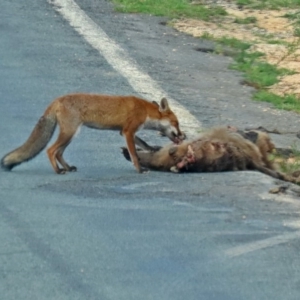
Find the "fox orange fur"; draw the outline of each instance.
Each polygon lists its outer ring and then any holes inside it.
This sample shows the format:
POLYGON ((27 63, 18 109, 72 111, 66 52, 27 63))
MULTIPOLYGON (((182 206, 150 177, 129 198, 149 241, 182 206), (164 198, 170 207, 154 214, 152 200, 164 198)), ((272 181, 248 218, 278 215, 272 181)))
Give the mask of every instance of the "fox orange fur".
POLYGON ((168 137, 174 142, 177 143, 184 138, 184 134, 180 131, 178 119, 169 106, 167 99, 163 98, 159 104, 155 102, 149 102, 143 99, 133 96, 119 96, 95 94, 70 94, 59 97, 52 102, 45 111, 43 115, 39 120, 28 139, 23 145, 4 156, 1 161, 2 168, 9 170, 18 165, 33 158, 45 148, 53 134, 58 123, 60 130, 57 140, 47 151, 50 162, 56 173, 62 174, 68 171, 77 171, 76 167, 68 165, 63 157, 63 153, 66 148, 81 125, 97 129, 102 129, 119 130, 126 140, 130 157, 137 171, 142 172, 136 152, 135 143, 135 133, 141 128, 158 130, 168 137))

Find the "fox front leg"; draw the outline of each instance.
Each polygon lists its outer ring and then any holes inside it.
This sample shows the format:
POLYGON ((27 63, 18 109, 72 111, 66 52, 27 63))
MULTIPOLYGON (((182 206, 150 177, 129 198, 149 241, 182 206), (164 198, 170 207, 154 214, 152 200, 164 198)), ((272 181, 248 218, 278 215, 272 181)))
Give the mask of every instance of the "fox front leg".
POLYGON ((123 135, 124 135, 126 140, 128 152, 129 152, 131 160, 138 173, 143 173, 149 171, 146 169, 141 167, 139 161, 136 151, 135 142, 135 137, 129 132, 123 131, 123 135))

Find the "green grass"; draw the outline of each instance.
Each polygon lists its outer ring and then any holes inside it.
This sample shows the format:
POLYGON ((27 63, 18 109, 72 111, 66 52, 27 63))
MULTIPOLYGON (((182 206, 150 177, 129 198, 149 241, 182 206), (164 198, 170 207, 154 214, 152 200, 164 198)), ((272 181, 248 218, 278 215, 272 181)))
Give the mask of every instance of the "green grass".
POLYGON ((235 61, 230 66, 230 68, 244 73, 244 84, 246 84, 255 87, 258 91, 253 95, 254 100, 271 103, 276 107, 280 109, 294 111, 300 113, 300 99, 292 95, 288 95, 283 97, 274 94, 267 91, 268 87, 278 82, 281 76, 294 74, 294 72, 290 70, 282 68, 278 68, 275 66, 261 60, 264 54, 259 52, 249 52, 248 50, 252 44, 243 42, 234 38, 228 38, 226 37, 215 39, 211 36, 205 34, 205 38, 213 40, 217 42, 216 49, 220 49, 216 53, 222 53, 221 49, 225 46, 230 47, 238 51, 236 53, 233 57, 235 61))
POLYGON ((300 171, 300 152, 296 145, 292 144, 290 149, 289 154, 283 154, 279 152, 272 153, 269 157, 269 159, 275 163, 278 166, 280 170, 281 171, 287 174, 291 174, 296 171, 300 171))
POLYGON ((296 27, 294 31, 294 36, 299 37, 300 37, 300 25, 297 29, 296 27))
POLYGON ((226 15, 226 11, 222 8, 216 6, 212 8, 207 8, 202 5, 193 5, 187 0, 112 0, 115 4, 117 10, 121 12, 132 13, 143 13, 158 16, 165 16, 169 18, 178 18, 183 17, 196 18, 205 20, 209 20, 211 17, 222 16, 226 15))
POLYGON ((248 17, 244 18, 236 18, 234 21, 235 23, 240 24, 245 24, 243 25, 249 24, 253 24, 257 22, 257 21, 256 17, 248 17))
POLYGON ((244 6, 255 9, 277 9, 277 10, 281 8, 298 8, 300 5, 300 0, 238 0, 235 2, 239 5, 244 6))
POLYGON ((244 6, 252 4, 252 1, 250 0, 238 0, 235 2, 239 5, 244 6))
POLYGON ((300 113, 300 100, 298 99, 293 95, 287 95, 283 97, 276 95, 265 90, 261 90, 254 94, 254 100, 266 102, 271 103, 277 108, 290 111, 294 111, 298 113, 300 113))
POLYGON ((300 11, 296 11, 298 12, 291 13, 287 13, 284 15, 282 16, 291 20, 300 21, 300 11))
POLYGON ((244 72, 245 76, 245 82, 256 87, 256 88, 261 89, 272 85, 278 82, 279 76, 282 76, 292 74, 292 72, 286 69, 279 68, 266 62, 260 60, 258 59, 264 55, 258 52, 251 53, 245 52, 247 51, 243 51, 238 55, 236 56, 235 61, 230 67, 232 69, 244 72))
POLYGON ((282 68, 278 68, 275 66, 261 60, 259 59, 264 55, 258 52, 250 53, 245 51, 241 51, 239 55, 235 58, 235 62, 229 68, 244 72, 244 83, 255 87, 258 91, 254 94, 253 99, 257 101, 266 102, 273 104, 277 108, 284 110, 293 111, 300 113, 300 99, 293 95, 289 95, 281 97, 272 93, 268 92, 267 88, 272 85, 276 84, 281 76, 293 74, 293 71, 282 68))
POLYGON ((226 46, 231 47, 238 50, 243 51, 244 51, 250 48, 251 46, 251 44, 249 43, 243 42, 235 38, 223 37, 222 38, 214 39, 215 40, 219 43, 226 46))

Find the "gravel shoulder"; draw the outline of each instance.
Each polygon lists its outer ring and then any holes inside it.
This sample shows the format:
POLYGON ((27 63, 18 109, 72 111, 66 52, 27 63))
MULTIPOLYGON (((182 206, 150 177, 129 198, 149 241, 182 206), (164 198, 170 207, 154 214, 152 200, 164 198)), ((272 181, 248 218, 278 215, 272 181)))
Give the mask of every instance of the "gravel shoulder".
POLYGON ((286 17, 292 15, 299 16, 299 9, 293 9, 283 8, 279 10, 257 9, 250 9, 236 4, 232 1, 219 0, 217 1, 204 0, 192 2, 194 5, 219 6, 226 10, 227 15, 217 18, 213 21, 208 22, 199 20, 187 19, 183 19, 174 21, 173 25, 177 30, 191 35, 194 37, 199 37, 206 35, 216 39, 225 37, 237 39, 241 41, 253 44, 249 51, 261 52, 265 55, 262 59, 279 68, 284 68, 292 71, 296 74, 286 75, 279 78, 279 82, 269 87, 269 91, 279 96, 290 95, 294 95, 300 98, 300 89, 299 85, 300 77, 300 52, 299 48, 300 40, 298 34, 295 34, 297 27, 297 23, 294 18, 286 17), (244 20, 252 18, 253 22, 242 22, 244 20))

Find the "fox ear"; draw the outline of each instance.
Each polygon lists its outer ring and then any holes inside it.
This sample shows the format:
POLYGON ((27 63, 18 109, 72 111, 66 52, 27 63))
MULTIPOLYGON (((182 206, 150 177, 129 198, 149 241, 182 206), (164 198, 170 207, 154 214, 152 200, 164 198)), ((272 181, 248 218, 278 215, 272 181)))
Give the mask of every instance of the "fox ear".
POLYGON ((156 101, 152 101, 153 105, 154 103, 159 109, 159 105, 156 101))
POLYGON ((160 104, 159 110, 162 112, 165 111, 170 110, 169 106, 168 101, 166 98, 162 98, 160 104))

